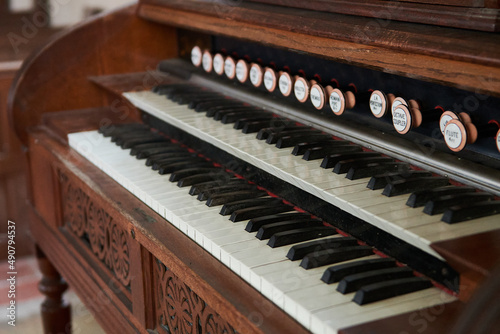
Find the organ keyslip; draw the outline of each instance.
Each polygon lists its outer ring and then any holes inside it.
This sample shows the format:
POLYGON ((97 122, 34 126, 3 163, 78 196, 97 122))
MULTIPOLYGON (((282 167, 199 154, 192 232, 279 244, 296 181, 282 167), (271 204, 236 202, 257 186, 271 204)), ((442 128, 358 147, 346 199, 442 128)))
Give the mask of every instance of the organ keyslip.
POLYGON ((457 326, 468 331, 466 320, 478 310, 468 310, 476 293, 494 296, 496 291, 485 280, 497 266, 500 210, 499 139, 499 36, 489 33, 392 21, 375 36, 363 34, 371 19, 342 13, 301 10, 272 4, 245 2, 236 5, 201 1, 148 1, 96 19, 63 35, 26 63, 11 92, 10 109, 14 126, 30 153, 32 228, 39 249, 78 293, 91 296, 102 290, 107 307, 99 308, 97 318, 107 331, 306 333, 346 333, 402 331, 421 332, 415 324, 422 313, 443 309, 427 327, 430 332, 443 332, 457 326), (459 140, 455 151, 453 129, 461 123, 468 138, 475 127, 474 140, 459 140), (91 45, 69 47, 76 40, 90 41, 91 45), (461 49, 456 42, 466 40, 472 46, 461 49), (54 63, 53 59, 82 59, 78 61, 54 63))

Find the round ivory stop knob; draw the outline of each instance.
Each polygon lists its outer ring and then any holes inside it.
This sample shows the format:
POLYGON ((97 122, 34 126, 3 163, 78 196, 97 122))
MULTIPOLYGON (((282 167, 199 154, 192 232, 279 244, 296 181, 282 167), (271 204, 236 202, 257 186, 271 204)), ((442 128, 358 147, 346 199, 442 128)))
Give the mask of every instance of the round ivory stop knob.
POLYGON ((194 66, 198 67, 201 65, 202 61, 202 51, 200 47, 198 46, 194 46, 191 52, 191 61, 194 66))
POLYGON ((278 83, 280 91, 284 96, 290 96, 291 93, 293 89, 294 78, 288 73, 286 72, 281 72, 280 75, 279 81, 278 83))
POLYGON ((294 92, 295 96, 299 102, 303 103, 306 102, 309 96, 310 84, 308 80, 302 77, 296 75, 295 79, 294 88, 294 92))
POLYGON ((265 88, 270 92, 273 92, 276 88, 278 80, 277 77, 276 73, 273 68, 267 67, 266 66, 264 73, 263 80, 265 88))
POLYGON ((445 142, 449 149, 455 152, 458 152, 463 150, 467 144, 473 143, 477 138, 477 128, 471 123, 464 123, 457 119, 452 119, 446 124, 444 132, 444 136, 445 142))
POLYGON ((229 56, 225 59, 224 66, 224 71, 226 75, 229 79, 234 79, 236 75, 236 64, 233 58, 229 56))
POLYGON ((202 66, 205 71, 205 72, 209 73, 212 71, 213 67, 213 58, 211 53, 207 50, 206 49, 203 53, 202 60, 202 66))
POLYGON ((253 86, 258 87, 262 84, 263 80, 263 71, 262 67, 258 64, 257 63, 253 63, 250 68, 249 74, 250 82, 251 82, 253 86))
POLYGON ((408 106, 403 104, 399 104, 392 112, 392 117, 393 125, 396 131, 401 134, 405 134, 408 133, 412 126, 413 120, 413 115, 408 106))
POLYGON ((354 107, 355 103, 355 94, 351 91, 347 91, 343 92, 340 88, 334 88, 330 86, 326 86, 326 91, 328 96, 329 104, 331 109, 334 114, 339 116, 343 114, 346 109, 350 109, 354 107))
POLYGON ((500 129, 499 129, 495 137, 496 146, 498 151, 500 152, 500 129))
POLYGON ((221 53, 217 53, 213 58, 213 68, 215 73, 219 75, 223 75, 224 73, 224 58, 221 53))
POLYGON ((370 109, 373 115, 378 118, 381 118, 386 115, 387 112, 389 108, 389 104, 388 98, 385 93, 379 90, 374 90, 370 96, 369 103, 370 109))
POLYGON ((314 83, 311 87, 310 92, 310 98, 311 102, 316 109, 320 110, 325 106, 326 96, 324 88, 319 84, 318 83, 314 83))
POLYGON ((236 64, 236 76, 239 82, 240 81, 242 83, 246 82, 246 81, 248 78, 249 70, 249 66, 247 62, 243 59, 240 59, 236 64))

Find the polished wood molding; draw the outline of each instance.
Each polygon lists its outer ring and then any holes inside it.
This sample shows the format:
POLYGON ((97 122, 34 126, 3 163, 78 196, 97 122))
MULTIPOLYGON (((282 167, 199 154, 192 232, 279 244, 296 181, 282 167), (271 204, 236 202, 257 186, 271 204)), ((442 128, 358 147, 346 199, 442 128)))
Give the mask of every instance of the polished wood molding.
POLYGON ((442 0, 436 1, 424 0, 415 1, 405 0, 394 1, 374 0, 370 1, 362 0, 332 0, 328 1, 322 0, 312 0, 308 1, 294 0, 252 0, 258 2, 315 10, 327 11, 336 13, 369 17, 384 23, 388 20, 392 20, 444 26, 485 31, 492 32, 499 31, 500 27, 499 23, 500 13, 497 6, 493 3, 480 0, 442 0))
POLYGON ((225 7, 221 4, 172 0, 167 1, 149 0, 140 6, 138 12, 141 17, 166 24, 239 38, 322 56, 333 60, 427 81, 456 87, 471 91, 500 96, 500 36, 467 31, 394 22, 389 28, 380 30, 376 39, 364 39, 363 28, 369 22, 367 18, 343 16, 336 14, 301 11, 296 9, 286 8, 278 10, 272 6, 242 3, 241 6, 225 7), (301 18, 301 25, 296 25, 297 16, 301 18))
POLYGON ((500 229, 494 231, 486 232, 432 244, 431 247, 437 252, 460 273, 461 282, 460 283, 460 291, 459 298, 466 301, 469 300, 479 285, 488 277, 490 277, 492 272, 500 259, 500 229))

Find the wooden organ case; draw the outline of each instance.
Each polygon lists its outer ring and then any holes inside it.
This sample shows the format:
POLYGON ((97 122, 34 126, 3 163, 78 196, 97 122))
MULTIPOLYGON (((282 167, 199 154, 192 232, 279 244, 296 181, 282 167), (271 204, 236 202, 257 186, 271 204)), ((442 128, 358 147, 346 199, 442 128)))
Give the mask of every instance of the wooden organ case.
MULTIPOLYGON (((498 1, 397 2, 393 1, 218 1, 144 0, 133 6, 97 17, 64 32, 26 60, 12 87, 9 100, 10 120, 26 148, 30 173, 31 225, 43 278, 39 288, 47 297, 42 307, 45 333, 70 332, 69 308, 61 298, 69 283, 106 331, 112 333, 336 333, 397 333, 493 332, 498 304, 497 266, 500 252, 500 220, 498 200, 500 193, 500 46, 498 1), (237 224, 218 214, 221 202, 209 207, 172 182, 146 167, 126 167, 128 162, 145 164, 94 131, 130 134, 134 144, 134 131, 120 124, 145 123, 152 135, 186 150, 178 156, 211 174, 202 183, 219 173, 235 184, 233 201, 257 193, 277 205, 259 207, 263 216, 292 214, 305 218, 295 244, 272 248, 245 231, 246 222, 260 216, 244 216, 237 224), (237 112, 219 114, 219 122, 193 109, 205 94, 208 102, 221 98, 246 112, 246 117, 230 121, 237 112), (341 247, 340 260, 330 260, 335 251, 325 245, 333 238, 350 239, 352 251, 364 253, 359 260, 341 247), (393 262, 389 273, 370 274, 360 261, 393 262), (349 155, 336 161, 335 145, 374 160, 364 165, 349 155), (292 248, 300 254, 300 245, 316 242, 300 262, 285 258, 292 248), (240 131, 270 120, 280 124, 269 131, 240 131), (228 225, 218 234, 206 227, 218 224, 218 215, 228 225), (317 223, 319 241, 308 237, 307 226, 317 223), (429 199, 417 207, 407 206, 408 197, 429 199), (441 134, 440 121, 446 111, 452 118, 441 134), (343 293, 337 291, 343 283, 358 286, 343 293), (436 212, 424 214, 430 200, 436 212), (318 268, 306 270, 306 258, 318 268), (408 280, 427 289, 407 287, 408 280), (145 184, 155 191, 151 195, 141 187, 145 184), (338 280, 331 278, 344 271, 349 272, 338 280), (370 302, 379 292, 388 296, 370 302), (428 195, 438 187, 442 195, 428 195), (332 282, 321 281, 328 272, 332 282), (167 96, 180 88, 178 97, 167 96)), ((286 230, 271 237, 278 244, 285 239, 286 230)))

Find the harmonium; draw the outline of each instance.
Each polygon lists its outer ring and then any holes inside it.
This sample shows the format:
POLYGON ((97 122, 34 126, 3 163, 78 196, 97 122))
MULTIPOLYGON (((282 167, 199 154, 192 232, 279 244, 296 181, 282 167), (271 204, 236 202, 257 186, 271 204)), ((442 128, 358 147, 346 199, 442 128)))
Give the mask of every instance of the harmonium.
POLYGON ((483 0, 399 1, 369 0, 253 1, 231 0, 146 0, 100 15, 63 32, 25 61, 9 93, 9 109, 12 125, 24 145, 29 164, 30 224, 43 277, 39 288, 47 297, 42 306, 45 333, 71 332, 70 309, 62 295, 69 284, 108 333, 498 333, 500 306, 500 70, 499 1, 483 0))

